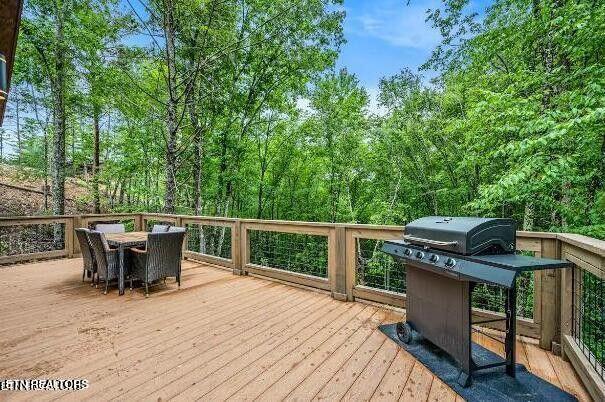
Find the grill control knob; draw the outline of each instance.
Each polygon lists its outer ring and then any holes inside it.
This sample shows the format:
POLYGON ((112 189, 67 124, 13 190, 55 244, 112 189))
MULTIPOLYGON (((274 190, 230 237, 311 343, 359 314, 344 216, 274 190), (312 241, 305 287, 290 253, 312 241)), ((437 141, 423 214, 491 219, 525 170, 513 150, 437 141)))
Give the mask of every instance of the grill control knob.
POLYGON ((413 253, 412 252, 410 249, 405 249, 404 251, 404 255, 409 256, 413 253))
POLYGON ((420 251, 419 250, 416 254, 416 256, 419 260, 420 259, 424 258, 424 253, 420 251))
POLYGON ((445 263, 446 266, 450 268, 452 268, 456 265, 456 261, 452 258, 448 258, 445 263))
POLYGON ((434 254, 429 258, 431 262, 436 263, 439 261, 439 256, 435 254, 434 254))

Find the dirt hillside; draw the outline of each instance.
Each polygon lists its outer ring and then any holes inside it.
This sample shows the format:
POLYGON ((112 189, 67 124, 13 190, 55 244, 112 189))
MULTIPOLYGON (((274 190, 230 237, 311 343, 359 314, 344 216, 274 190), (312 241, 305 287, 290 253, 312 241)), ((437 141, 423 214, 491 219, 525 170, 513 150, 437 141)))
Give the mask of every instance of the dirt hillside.
MULTIPOLYGON (((45 209, 44 182, 44 177, 39 177, 34 170, 6 165, 0 165, 0 216, 21 216, 50 214, 45 209)), ((75 178, 67 178, 66 183, 66 214, 87 213, 91 211, 89 186, 86 181, 75 178)), ((52 200, 49 194, 47 198, 48 207, 50 208, 52 200)))

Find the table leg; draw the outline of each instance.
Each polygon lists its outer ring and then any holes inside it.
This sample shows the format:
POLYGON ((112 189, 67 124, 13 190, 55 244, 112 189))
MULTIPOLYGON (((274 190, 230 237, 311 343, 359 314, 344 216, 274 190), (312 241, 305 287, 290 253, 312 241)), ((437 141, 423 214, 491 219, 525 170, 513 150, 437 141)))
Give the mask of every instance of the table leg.
POLYGON ((124 248, 121 244, 119 247, 119 272, 118 279, 119 295, 123 295, 124 294, 125 286, 125 279, 124 254, 124 248))

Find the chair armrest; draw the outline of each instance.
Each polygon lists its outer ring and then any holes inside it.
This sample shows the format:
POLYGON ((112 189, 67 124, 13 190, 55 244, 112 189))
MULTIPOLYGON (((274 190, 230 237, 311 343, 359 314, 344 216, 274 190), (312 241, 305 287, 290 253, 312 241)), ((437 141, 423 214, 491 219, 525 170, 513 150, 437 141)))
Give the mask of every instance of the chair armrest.
POLYGON ((132 252, 139 254, 145 254, 148 252, 145 250, 143 250, 135 248, 130 248, 129 250, 132 252))

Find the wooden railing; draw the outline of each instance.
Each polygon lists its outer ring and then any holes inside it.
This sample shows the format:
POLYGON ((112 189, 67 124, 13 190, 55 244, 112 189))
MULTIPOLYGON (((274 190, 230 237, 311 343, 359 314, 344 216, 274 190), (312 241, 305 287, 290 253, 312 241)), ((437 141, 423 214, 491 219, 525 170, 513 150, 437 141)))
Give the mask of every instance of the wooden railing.
MULTIPOLYGON (((400 238, 404 227, 388 226, 260 220, 160 214, 108 214, 94 215, 42 217, 0 217, 0 264, 10 264, 30 260, 76 256, 80 251, 72 228, 91 227, 98 222, 129 222, 130 230, 149 230, 154 223, 164 223, 187 227, 187 239, 184 245, 184 256, 189 259, 206 262, 231 270, 238 275, 258 275, 280 281, 330 292, 335 299, 346 301, 362 300, 405 308, 404 277, 389 278, 404 269, 396 269, 388 273, 383 269, 379 282, 368 280, 370 275, 362 263, 380 264, 386 260, 379 259, 381 241, 400 238), (28 227, 34 225, 46 225, 53 228, 57 224, 65 226, 63 248, 18 254, 13 250, 3 251, 3 238, 14 235, 15 227, 28 227), (371 242, 370 257, 364 255, 363 245, 371 242), (2 229, 13 230, 7 235, 3 235, 2 229)), ((560 353, 572 363, 595 400, 605 400, 605 386, 599 357, 592 354, 580 332, 583 295, 580 282, 584 271, 605 282, 605 242, 579 235, 535 232, 517 232, 517 249, 539 257, 564 258, 574 263, 574 270, 541 271, 528 278, 528 286, 525 290, 534 300, 527 317, 518 317, 518 334, 539 339, 540 347, 560 353)), ((503 314, 477 306, 473 312, 475 317, 495 317, 503 314)))
POLYGON ((74 253, 73 245, 74 225, 74 217, 70 216, 56 216, 52 217, 24 217, 6 218, 0 217, 0 264, 12 264, 24 261, 29 261, 38 259, 51 258, 71 257, 74 253), (44 245, 38 248, 28 243, 29 238, 38 237, 40 234, 39 227, 47 227, 42 229, 46 234, 44 245), (52 233, 57 225, 63 225, 60 230, 61 235, 58 241, 52 233), (27 248, 24 253, 22 249, 10 250, 12 243, 17 243, 20 247, 23 242, 27 248), (21 232, 26 232, 25 236, 21 236, 21 232))

